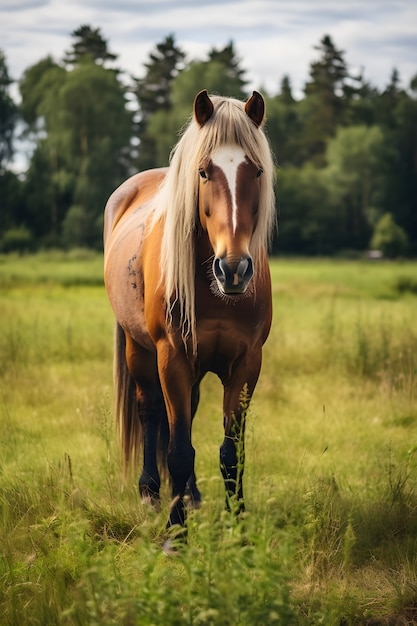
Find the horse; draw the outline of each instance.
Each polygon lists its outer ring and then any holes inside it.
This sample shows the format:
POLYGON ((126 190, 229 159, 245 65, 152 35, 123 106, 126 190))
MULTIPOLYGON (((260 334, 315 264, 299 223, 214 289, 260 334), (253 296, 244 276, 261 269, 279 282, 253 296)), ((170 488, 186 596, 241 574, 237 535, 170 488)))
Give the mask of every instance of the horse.
POLYGON ((172 493, 167 529, 176 529, 186 535, 187 506, 200 506, 201 497, 194 471, 195 452, 191 438, 192 422, 198 406, 200 384, 207 371, 215 372, 224 387, 223 411, 224 439, 220 447, 220 466, 225 486, 227 507, 244 512, 243 484, 245 415, 260 374, 263 346, 269 334, 272 317, 271 283, 268 259, 268 250, 275 225, 274 163, 268 140, 264 132, 265 106, 263 97, 256 90, 246 102, 210 94, 205 89, 195 96, 192 116, 170 155, 170 166, 136 173, 115 190, 106 204, 104 221, 105 285, 116 320, 114 370, 117 425, 125 468, 135 466, 143 452, 143 465, 139 480, 139 491, 143 502, 157 507, 160 501, 161 459, 169 474, 172 493))

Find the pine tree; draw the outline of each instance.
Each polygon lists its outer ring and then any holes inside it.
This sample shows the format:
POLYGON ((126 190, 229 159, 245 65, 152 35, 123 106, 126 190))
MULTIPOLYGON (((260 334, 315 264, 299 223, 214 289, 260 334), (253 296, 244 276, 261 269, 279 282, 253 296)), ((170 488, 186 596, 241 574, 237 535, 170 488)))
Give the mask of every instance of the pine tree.
POLYGON ((138 79, 134 79, 134 85, 133 90, 138 100, 140 120, 138 124, 137 133, 140 144, 137 165, 140 170, 148 169, 157 165, 156 150, 154 138, 148 132, 148 123, 153 114, 159 111, 167 113, 172 109, 171 94, 172 83, 184 66, 185 60, 185 53, 176 45, 174 35, 169 35, 161 42, 156 45, 156 49, 149 54, 149 61, 145 64, 146 72, 145 77, 138 79))
POLYGON ((280 90, 279 95, 277 96, 280 102, 285 105, 290 105, 294 104, 295 100, 293 96, 290 78, 288 75, 284 75, 281 81, 280 90))
POLYGON ((245 70, 241 69, 240 65, 241 61, 237 56, 233 41, 231 41, 222 49, 213 48, 209 51, 208 58, 209 62, 216 62, 220 63, 226 67, 228 77, 233 85, 236 93, 232 95, 238 98, 243 98, 246 96, 245 89, 248 81, 244 78, 245 70))
POLYGON ((171 107, 170 91, 173 80, 184 67, 185 58, 185 54, 180 48, 176 46, 174 35, 169 35, 161 42, 156 45, 156 49, 149 54, 149 61, 145 63, 146 73, 144 77, 139 79, 135 79, 134 91, 138 99, 142 121, 143 124, 155 111, 162 109, 168 111, 171 107))
POLYGON ((319 45, 314 48, 320 52, 320 59, 310 64, 310 80, 305 87, 306 103, 307 107, 306 132, 307 156, 315 158, 317 164, 323 164, 323 156, 327 140, 335 134, 337 126, 344 123, 344 117, 352 97, 356 89, 352 83, 355 79, 350 75, 344 58, 344 52, 336 48, 330 36, 325 34, 319 45))
POLYGON ((71 49, 65 53, 64 62, 69 65, 75 65, 81 62, 87 58, 100 65, 104 65, 108 61, 114 61, 118 57, 109 51, 107 42, 103 37, 99 28, 93 28, 89 25, 81 25, 70 34, 75 39, 71 49))

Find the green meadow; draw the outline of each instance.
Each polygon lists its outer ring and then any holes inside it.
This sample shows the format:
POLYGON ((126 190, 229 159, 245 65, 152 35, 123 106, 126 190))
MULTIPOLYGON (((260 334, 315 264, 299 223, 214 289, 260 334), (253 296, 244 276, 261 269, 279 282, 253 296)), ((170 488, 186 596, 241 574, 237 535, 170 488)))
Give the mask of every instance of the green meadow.
POLYGON ((224 494, 218 463, 222 432, 221 385, 213 375, 206 378, 193 431, 197 475, 204 500, 201 509, 189 515, 188 544, 169 559, 162 552, 169 499, 168 485, 164 487, 162 508, 159 514, 140 505, 134 475, 123 478, 112 413, 113 316, 102 283, 102 256, 82 251, 73 252, 0 257, 0 623, 4 626, 64 625, 173 626, 336 625, 394 625, 417 623, 417 263, 408 262, 272 259, 274 322, 264 353, 263 371, 248 415, 245 478, 247 515, 239 522, 223 510, 224 494))

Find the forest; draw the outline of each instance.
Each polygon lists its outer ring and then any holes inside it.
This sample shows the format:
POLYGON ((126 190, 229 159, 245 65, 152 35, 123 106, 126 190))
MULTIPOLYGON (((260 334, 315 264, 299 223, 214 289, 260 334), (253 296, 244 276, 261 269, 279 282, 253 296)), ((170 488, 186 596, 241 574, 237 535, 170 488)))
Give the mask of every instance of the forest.
MULTIPOLYGON (((49 56, 28 67, 19 81, 19 104, 11 96, 12 83, 5 53, 0 50, 0 252, 29 251, 52 248, 102 248, 103 210, 108 196, 125 179, 136 171, 169 164, 169 153, 191 111, 195 94, 201 89, 245 100, 249 96, 245 70, 232 41, 222 48, 211 48, 204 60, 188 59, 172 33, 154 46, 145 65, 142 78, 126 74, 99 28, 83 24, 71 34, 71 46, 58 61, 49 56), (31 147, 26 171, 17 173, 13 167, 17 133, 31 147)), ((403 86, 398 70, 388 71, 386 88, 380 90, 350 70, 344 53, 327 33, 316 45, 301 98, 294 98, 290 75, 277 76, 277 94, 268 93, 259 85, 268 105, 266 129, 277 163, 277 235, 273 244, 273 254, 358 257, 371 250, 390 258, 417 255, 417 73, 408 86, 403 86)))

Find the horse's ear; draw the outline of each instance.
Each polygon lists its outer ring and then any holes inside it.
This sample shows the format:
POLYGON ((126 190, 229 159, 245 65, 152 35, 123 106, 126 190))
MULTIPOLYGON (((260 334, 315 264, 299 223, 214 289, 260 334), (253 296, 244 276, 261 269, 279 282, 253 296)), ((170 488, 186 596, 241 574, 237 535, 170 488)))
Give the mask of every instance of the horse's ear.
POLYGON ((257 91, 253 91, 253 94, 245 104, 245 111, 249 117, 258 128, 263 122, 265 114, 265 103, 263 98, 261 94, 257 91))
POLYGON ((202 90, 196 95, 194 102, 194 115, 196 120, 201 128, 209 120, 213 113, 214 109, 213 103, 208 95, 207 90, 202 90))

